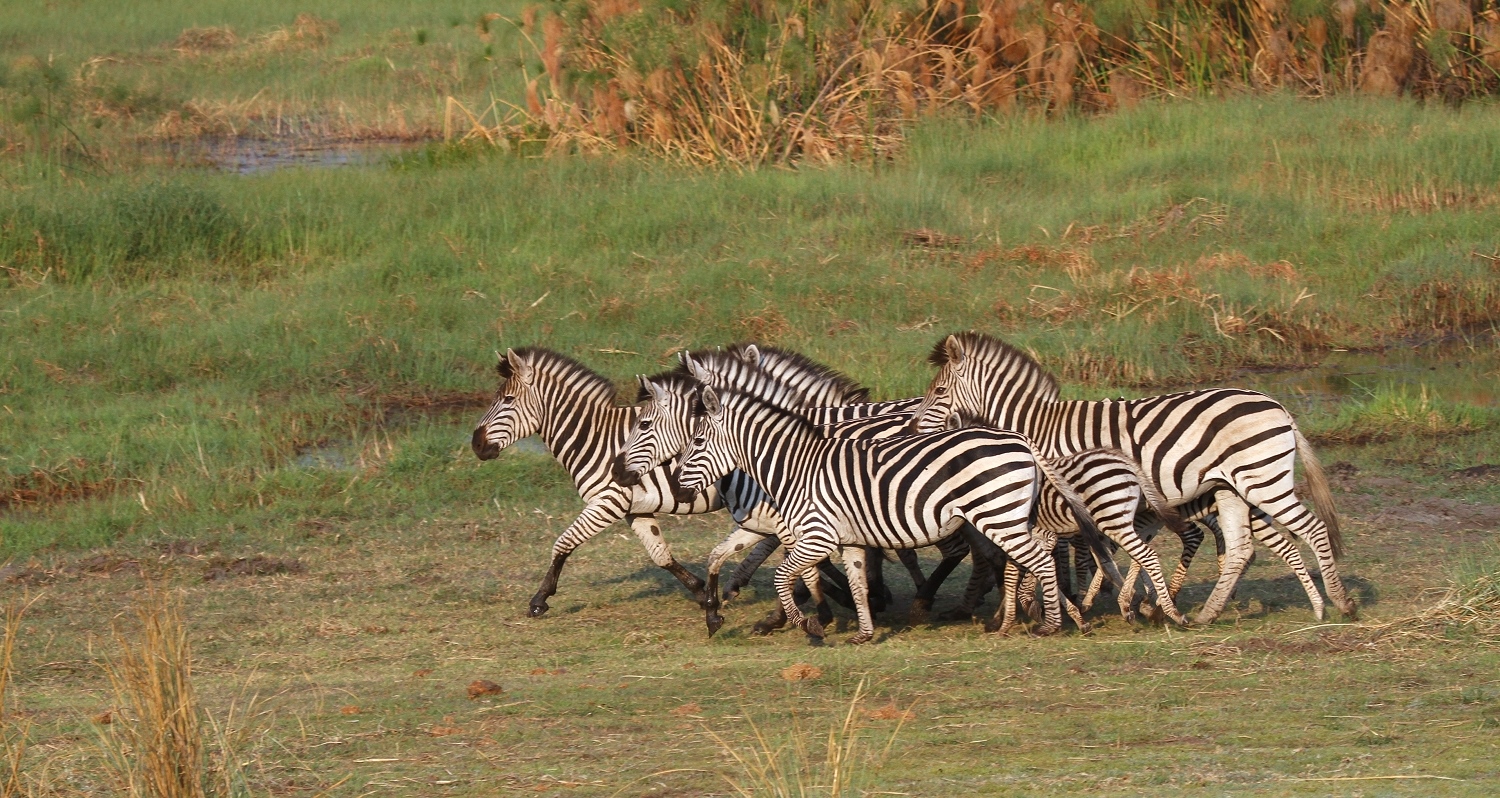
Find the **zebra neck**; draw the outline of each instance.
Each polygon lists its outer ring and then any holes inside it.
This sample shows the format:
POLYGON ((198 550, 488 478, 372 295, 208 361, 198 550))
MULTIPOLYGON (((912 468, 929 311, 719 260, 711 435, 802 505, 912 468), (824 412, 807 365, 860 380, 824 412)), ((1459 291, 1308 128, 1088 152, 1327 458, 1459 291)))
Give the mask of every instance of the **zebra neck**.
POLYGON ((786 415, 768 413, 750 415, 734 426, 735 451, 733 459, 736 467, 747 474, 778 504, 782 502, 790 487, 803 482, 801 472, 817 448, 830 442, 813 431, 806 423, 786 415))
POLYGON ((1121 449, 1134 456, 1127 446, 1127 426, 1124 421, 1125 403, 1116 401, 1049 401, 1041 400, 1025 401, 1026 397, 1019 397, 1013 407, 999 408, 990 412, 991 421, 995 426, 1024 434, 1034 442, 1043 456, 1054 457, 1070 455, 1089 449, 1104 447, 1121 449))
POLYGON ((545 403, 546 410, 538 434, 544 445, 572 477, 581 494, 588 495, 587 489, 609 483, 612 460, 622 449, 640 409, 634 407, 621 407, 608 403, 586 402, 577 397, 560 396, 545 403))

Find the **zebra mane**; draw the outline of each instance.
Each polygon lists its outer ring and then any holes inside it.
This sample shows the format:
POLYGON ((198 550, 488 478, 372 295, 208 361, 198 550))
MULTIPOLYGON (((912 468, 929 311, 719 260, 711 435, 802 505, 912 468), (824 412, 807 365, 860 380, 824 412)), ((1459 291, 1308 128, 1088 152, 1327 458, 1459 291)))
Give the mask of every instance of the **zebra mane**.
MULTIPOLYGON (((649 381, 662 387, 669 393, 687 396, 696 396, 701 384, 688 373, 683 365, 678 368, 645 377, 649 381)), ((638 389, 635 402, 643 402, 651 399, 651 394, 642 384, 638 389)))
POLYGON ((839 394, 842 405, 869 402, 869 390, 848 376, 795 351, 751 342, 739 342, 726 347, 726 352, 745 361, 746 348, 754 345, 760 354, 759 367, 782 379, 791 379, 793 374, 804 375, 806 379, 826 384, 839 394))
MULTIPOLYGON (((747 397, 758 403, 770 406, 794 415, 807 422, 805 413, 810 407, 803 393, 794 387, 783 382, 764 370, 747 367, 738 377, 733 384, 715 390, 721 397, 731 394, 747 397)), ((695 403, 694 414, 700 416, 703 412, 701 402, 695 403)))
MULTIPOLYGON (((737 343, 725 349, 706 349, 687 353, 691 358, 709 371, 719 375, 728 386, 737 386, 746 379, 754 383, 762 374, 773 380, 795 386, 804 396, 804 402, 827 406, 853 404, 868 401, 868 390, 844 375, 795 352, 754 344, 761 355, 757 363, 752 363, 745 353, 751 343, 737 343)), ((692 376, 685 363, 680 363, 674 371, 692 376)))
MULTIPOLYGON (((799 428, 819 434, 819 427, 806 416, 807 406, 802 400, 798 392, 774 381, 767 382, 776 389, 766 393, 736 388, 726 388, 716 391, 721 403, 727 404, 736 403, 770 410, 779 418, 790 420, 799 428)), ((700 402, 695 402, 694 413, 696 417, 706 414, 700 402)))
MULTIPOLYGON (((615 385, 608 379, 573 358, 550 349, 538 346, 514 348, 515 353, 530 364, 538 374, 546 375, 556 381, 571 382, 582 396, 603 402, 614 403, 618 395, 615 385)), ((497 372, 502 379, 508 379, 513 375, 508 359, 501 357, 497 366, 497 372)))
POLYGON ((948 363, 947 341, 949 337, 959 339, 968 357, 977 359, 985 363, 989 374, 1013 376, 1017 382, 1034 384, 1038 395, 1045 400, 1057 400, 1061 394, 1056 379, 1027 353, 992 336, 974 331, 963 331, 939 339, 928 356, 928 363, 939 368, 948 363))

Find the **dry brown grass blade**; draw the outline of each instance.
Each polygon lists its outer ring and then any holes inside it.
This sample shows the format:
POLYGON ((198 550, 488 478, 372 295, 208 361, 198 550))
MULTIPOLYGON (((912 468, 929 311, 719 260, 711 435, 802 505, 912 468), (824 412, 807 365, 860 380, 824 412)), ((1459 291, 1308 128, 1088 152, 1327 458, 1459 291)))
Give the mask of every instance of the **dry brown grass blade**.
POLYGON ((0 774, 0 798, 16 798, 24 794, 22 765, 26 754, 30 724, 23 719, 18 724, 6 710, 9 686, 13 673, 13 654, 16 641, 20 632, 22 619, 31 602, 20 604, 13 603, 7 607, 4 620, 4 640, 0 644, 0 745, 3 749, 3 770, 0 774))
POLYGON ((182 616, 181 599, 156 586, 147 587, 140 599, 135 612, 139 627, 134 641, 117 631, 115 637, 119 652, 106 669, 121 713, 105 734, 108 760, 119 791, 127 795, 157 798, 206 798, 210 791, 209 758, 203 735, 203 716, 192 682, 191 650, 182 616))

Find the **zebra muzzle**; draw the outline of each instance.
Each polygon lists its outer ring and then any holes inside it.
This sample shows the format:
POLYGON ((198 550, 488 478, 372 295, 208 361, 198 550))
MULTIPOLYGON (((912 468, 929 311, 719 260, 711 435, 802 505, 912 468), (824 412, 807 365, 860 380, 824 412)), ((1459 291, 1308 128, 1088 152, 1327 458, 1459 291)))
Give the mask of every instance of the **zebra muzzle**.
POLYGON ((475 455, 482 461, 492 460, 499 456, 500 447, 490 442, 487 437, 486 431, 483 427, 475 428, 471 443, 475 455))
POLYGON ((614 481, 623 486, 632 487, 641 484, 641 474, 626 467, 623 453, 614 459, 611 469, 611 474, 614 481))

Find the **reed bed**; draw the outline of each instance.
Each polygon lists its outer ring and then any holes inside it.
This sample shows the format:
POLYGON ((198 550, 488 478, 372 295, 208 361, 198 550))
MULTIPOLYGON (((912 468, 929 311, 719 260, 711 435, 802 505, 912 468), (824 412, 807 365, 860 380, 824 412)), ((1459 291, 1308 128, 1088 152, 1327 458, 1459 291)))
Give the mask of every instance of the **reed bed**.
POLYGON ((543 11, 533 6, 517 23, 535 52, 527 66, 525 102, 502 121, 498 104, 476 114, 450 98, 450 123, 457 103, 469 126, 446 134, 518 144, 540 142, 547 152, 638 148, 693 163, 787 163, 887 157, 901 146, 905 124, 934 112, 982 115, 1025 110, 1048 113, 1097 112, 1136 105, 1142 98, 1214 95, 1282 89, 1313 97, 1342 92, 1439 96, 1453 103, 1500 88, 1500 19, 1494 9, 1474 9, 1462 0, 1395 2, 1243 0, 1212 4, 1200 2, 993 0, 810 4, 796 0, 740 5, 715 2, 675 3, 658 0, 582 0, 543 11))

